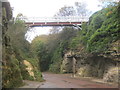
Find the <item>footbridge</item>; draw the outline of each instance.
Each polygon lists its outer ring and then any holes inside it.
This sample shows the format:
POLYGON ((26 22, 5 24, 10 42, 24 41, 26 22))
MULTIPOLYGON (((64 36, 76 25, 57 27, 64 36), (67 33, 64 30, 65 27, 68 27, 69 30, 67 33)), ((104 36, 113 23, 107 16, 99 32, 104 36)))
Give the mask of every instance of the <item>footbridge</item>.
POLYGON ((88 18, 86 17, 72 16, 67 16, 65 17, 35 17, 23 18, 19 18, 23 20, 24 20, 26 24, 30 27, 35 27, 50 26, 82 26, 80 25, 84 22, 88 22, 88 18))

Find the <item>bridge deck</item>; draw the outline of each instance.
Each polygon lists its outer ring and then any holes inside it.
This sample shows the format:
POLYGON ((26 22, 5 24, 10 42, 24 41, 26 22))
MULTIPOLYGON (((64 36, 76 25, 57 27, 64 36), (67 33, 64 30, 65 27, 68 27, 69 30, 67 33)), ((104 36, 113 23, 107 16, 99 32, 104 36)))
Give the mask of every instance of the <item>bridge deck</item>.
POLYGON ((84 22, 87 22, 88 20, 89 19, 85 17, 73 16, 68 16, 64 17, 34 17, 26 18, 22 18, 20 19, 24 20, 27 25, 29 25, 29 27, 33 27, 44 26, 72 26, 81 25, 83 21, 84 22))
POLYGON ((29 25, 29 27, 33 27, 44 26, 68 26, 81 25, 81 22, 26 22, 27 25, 29 25))

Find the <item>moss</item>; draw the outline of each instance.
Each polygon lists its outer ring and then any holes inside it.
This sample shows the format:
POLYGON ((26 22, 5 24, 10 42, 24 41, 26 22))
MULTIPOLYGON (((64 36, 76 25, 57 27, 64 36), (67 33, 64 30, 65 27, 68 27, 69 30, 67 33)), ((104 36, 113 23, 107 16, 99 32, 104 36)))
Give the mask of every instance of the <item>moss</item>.
POLYGON ((11 58, 6 62, 10 63, 7 65, 3 65, 3 78, 2 76, 3 82, 3 87, 8 88, 12 88, 21 86, 23 84, 22 77, 20 70, 18 60, 14 57, 16 56, 12 55, 8 57, 11 58))
POLYGON ((40 71, 36 70, 34 70, 35 77, 37 81, 43 81, 44 80, 42 76, 42 73, 40 71))

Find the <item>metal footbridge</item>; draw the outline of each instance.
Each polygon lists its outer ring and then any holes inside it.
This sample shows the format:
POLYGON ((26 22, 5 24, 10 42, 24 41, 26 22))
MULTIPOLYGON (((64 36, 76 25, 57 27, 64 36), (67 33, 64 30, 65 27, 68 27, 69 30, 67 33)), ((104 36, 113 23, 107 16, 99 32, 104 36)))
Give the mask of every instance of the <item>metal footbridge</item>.
POLYGON ((49 26, 82 26, 80 25, 84 22, 88 22, 88 18, 84 17, 76 16, 68 16, 64 17, 35 17, 23 18, 19 18, 25 21, 25 25, 26 24, 30 27, 34 27, 49 26))

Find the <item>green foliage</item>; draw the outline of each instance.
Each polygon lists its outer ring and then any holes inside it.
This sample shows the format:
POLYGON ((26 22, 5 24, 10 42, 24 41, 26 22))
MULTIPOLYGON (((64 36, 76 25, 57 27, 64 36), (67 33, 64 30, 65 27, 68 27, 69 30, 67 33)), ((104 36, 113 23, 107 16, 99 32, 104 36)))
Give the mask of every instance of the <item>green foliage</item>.
MULTIPOLYGON (((9 4, 9 2, 4 2, 2 5, 2 12, 3 10, 2 19, 2 46, 3 44, 2 51, 3 51, 2 54, 2 86, 4 88, 10 88, 21 87, 19 86, 23 85, 23 79, 34 80, 33 77, 30 77, 29 73, 25 70, 26 66, 21 62, 25 59, 31 56, 29 52, 29 45, 28 41, 26 41, 25 35, 28 29, 28 28, 25 27, 25 25, 24 21, 17 19, 9 21, 12 17, 12 12, 11 8, 9 4)), ((33 60, 34 63, 31 63, 34 65, 34 74, 36 78, 36 80, 40 81, 42 80, 42 76, 39 70, 38 69, 37 63, 35 63, 37 61, 33 60)))
POLYGON ((38 58, 40 61, 39 65, 40 63, 40 67, 41 71, 46 71, 49 67, 51 55, 50 54, 47 50, 45 46, 44 45, 46 44, 41 44, 39 48, 38 57, 38 58))
POLYGON ((9 54, 6 54, 7 63, 7 67, 6 65, 1 66, 3 67, 3 73, 2 71, 3 75, 3 78, 2 76, 3 80, 3 87, 7 87, 6 88, 8 87, 9 88, 21 86, 23 82, 22 81, 22 76, 20 71, 19 64, 18 60, 16 59, 14 55, 10 56, 9 54), (8 59, 9 57, 9 61, 8 59))
POLYGON ((69 48, 74 49, 76 49, 80 43, 80 39, 77 37, 76 37, 72 39, 69 45, 69 48))
POLYGON ((57 60, 57 62, 55 62, 52 64, 50 64, 50 66, 49 71, 55 73, 61 73, 60 70, 61 64, 61 60, 57 60))
POLYGON ((80 34, 82 42, 86 45, 87 50, 90 52, 102 52, 108 49, 110 43, 111 43, 119 39, 119 24, 118 20, 119 16, 118 18, 116 11, 117 13, 116 6, 111 6, 113 7, 105 8, 103 10, 99 11, 92 15, 92 16, 89 21, 89 23, 86 28, 83 28, 83 31, 84 31, 88 34, 85 34, 85 36, 82 35, 83 33, 82 31, 81 34, 80 34))
POLYGON ((26 70, 27 66, 26 65, 22 63, 20 66, 21 68, 21 73, 24 81, 25 80, 30 80, 35 81, 33 80, 38 81, 43 81, 42 74, 40 71, 38 63, 40 62, 36 59, 31 58, 27 58, 27 61, 32 65, 33 69, 32 72, 33 70, 34 76, 35 77, 30 76, 29 72, 26 70), (35 78, 35 79, 34 80, 34 78, 35 78))
POLYGON ((44 36, 44 39, 43 36, 36 37, 32 42, 31 45, 31 49, 35 51, 33 52, 36 52, 37 56, 38 57, 41 71, 44 71, 49 70, 53 72, 57 72, 56 73, 60 72, 60 63, 61 65, 64 50, 69 48, 69 44, 72 39, 72 38, 76 36, 77 30, 72 28, 66 27, 68 28, 63 28, 63 30, 56 34, 57 33, 55 33, 48 35, 44 36))
MULTIPOLYGON (((35 53, 37 58, 39 59, 39 62, 41 70, 44 71, 48 70, 52 72, 59 73, 65 50, 74 50, 82 47, 84 50, 82 51, 89 53, 98 53, 106 51, 109 48, 110 44, 116 41, 120 38, 120 35, 118 35, 120 32, 119 28, 120 28, 119 16, 118 16, 116 12, 119 12, 119 3, 116 7, 116 5, 110 6, 99 11, 95 13, 90 17, 88 22, 86 23, 82 23, 82 30, 79 31, 74 28, 66 27, 65 27, 60 31, 56 33, 53 33, 49 35, 40 36, 35 38, 32 42, 31 45, 31 50, 33 51, 33 55, 35 53), (84 48, 83 47, 84 46, 84 48)), ((102 71, 98 71, 99 73, 103 73, 102 71)), ((96 76, 99 74, 96 74, 92 76, 96 76)), ((92 72, 97 72, 96 70, 92 72)), ((99 76, 101 77, 102 75, 100 74, 99 76)), ((94 67, 98 68, 97 66, 94 67)))
POLYGON ((2 87, 5 88, 9 88, 18 87, 22 85, 23 85, 23 83, 21 73, 20 71, 18 59, 16 59, 15 55, 14 55, 12 47, 10 43, 11 43, 10 40, 9 34, 7 34, 8 28, 8 23, 9 21, 12 17, 12 12, 9 2, 6 2, 2 3, 2 12, 3 10, 2 19, 2 43, 3 47, 2 48, 3 53, 2 54, 2 77, 3 75, 2 80, 2 87))
POLYGON ((20 59, 21 56, 21 59, 26 56, 29 56, 28 51, 29 53, 29 44, 27 40, 26 42, 25 35, 27 31, 29 29, 25 27, 25 23, 21 20, 17 20, 15 21, 11 21, 9 24, 8 30, 7 33, 9 36, 11 41, 11 45, 13 48, 14 52, 15 52, 17 57, 19 57, 18 59, 20 59), (18 55, 19 53, 19 56, 18 55))
POLYGON ((27 66, 22 63, 20 65, 21 73, 23 80, 29 80, 33 80, 33 78, 31 79, 31 78, 28 71, 26 69, 27 66))
POLYGON ((56 49, 53 54, 53 57, 51 59, 52 64, 50 65, 49 70, 49 71, 57 73, 60 73, 60 68, 62 60, 62 54, 63 50, 61 46, 60 46, 57 48, 56 49))

